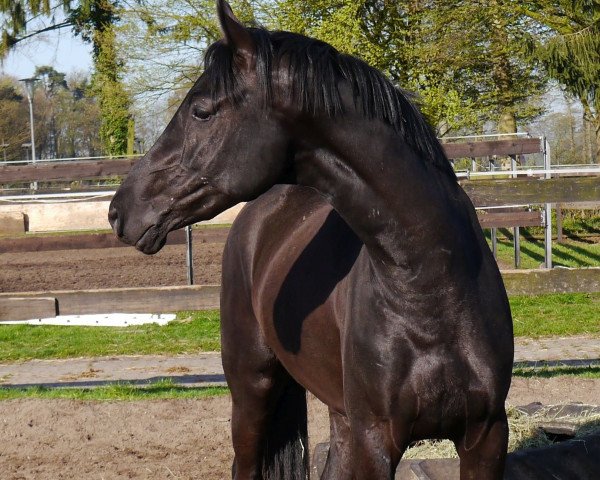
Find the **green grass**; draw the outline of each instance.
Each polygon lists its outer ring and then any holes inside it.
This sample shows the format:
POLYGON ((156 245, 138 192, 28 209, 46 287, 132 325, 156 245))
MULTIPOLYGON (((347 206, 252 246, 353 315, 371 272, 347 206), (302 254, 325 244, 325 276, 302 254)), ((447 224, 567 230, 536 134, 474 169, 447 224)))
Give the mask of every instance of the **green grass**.
POLYGON ((113 231, 109 229, 91 229, 89 230, 58 231, 40 232, 25 232, 16 234, 12 233, 6 234, 1 236, 0 238, 4 238, 15 239, 35 237, 36 238, 51 237, 80 235, 91 234, 109 233, 113 231))
MULTIPOLYGON (((600 209, 590 210, 584 210, 568 209, 563 211, 563 234, 573 237, 589 235, 600 235, 600 209)), ((552 222, 554 227, 556 226, 556 216, 554 209, 552 222)))
MULTIPOLYGON (((219 311, 180 312, 176 320, 164 326, 153 324, 123 328, 103 327, 0 325, 0 362, 10 362, 34 359, 49 359, 122 355, 164 354, 171 355, 220 350, 219 311)), ((590 294, 557 294, 528 297, 510 297, 510 303, 513 316, 515 336, 536 337, 558 335, 566 336, 583 334, 600 335, 600 293, 590 294)))
POLYGON ((47 326, 15 325, 0 325, 0 362, 6 362, 36 359, 65 358, 120 355, 164 354, 180 354, 220 350, 219 311, 205 311, 203 312, 179 312, 176 320, 164 326, 151 324, 121 328, 107 327, 47 326))
MULTIPOLYGON (((589 267, 600 266, 600 243, 589 243, 571 240, 567 240, 565 243, 559 244, 553 241, 552 250, 553 266, 560 266, 576 268, 579 267, 589 267)), ((520 268, 525 269, 532 269, 539 268, 544 262, 544 241, 540 239, 526 239, 521 237, 520 249, 521 253, 521 261, 520 268)), ((498 235, 497 252, 499 262, 512 268, 514 264, 514 250, 512 240, 512 235, 508 237, 498 235)))
POLYGON ((515 336, 539 337, 544 336, 565 336, 583 334, 589 334, 596 335, 600 334, 600 293, 579 293, 575 294, 551 294, 535 296, 525 296, 511 297, 510 301, 513 318, 515 336))
MULTIPOLYGON (((186 387, 175 384, 171 379, 165 379, 144 386, 134 385, 130 383, 118 383, 92 388, 72 388, 60 387, 56 388, 40 387, 12 388, 0 387, 0 401, 29 398, 52 400, 53 399, 65 399, 85 401, 131 401, 169 399, 197 399, 228 395, 231 391, 226 387, 217 386, 205 387, 186 387)), ((563 376, 576 376, 580 378, 600 378, 600 366, 596 365, 582 366, 547 366, 543 365, 535 367, 522 367, 516 366, 513 370, 513 376, 527 378, 551 378, 563 376)))
POLYGON ((225 395, 229 395, 229 389, 225 387, 184 387, 176 385, 170 380, 163 380, 144 386, 137 386, 126 383, 117 383, 105 386, 90 388, 56 388, 38 387, 16 388, 0 388, 0 401, 23 398, 54 399, 67 399, 93 401, 128 401, 162 399, 176 399, 205 398, 225 395))
POLYGON ((562 376, 575 376, 581 378, 600 378, 600 365, 570 366, 566 365, 552 366, 541 364, 534 367, 525 367, 517 365, 513 368, 513 376, 527 378, 552 378, 562 376))

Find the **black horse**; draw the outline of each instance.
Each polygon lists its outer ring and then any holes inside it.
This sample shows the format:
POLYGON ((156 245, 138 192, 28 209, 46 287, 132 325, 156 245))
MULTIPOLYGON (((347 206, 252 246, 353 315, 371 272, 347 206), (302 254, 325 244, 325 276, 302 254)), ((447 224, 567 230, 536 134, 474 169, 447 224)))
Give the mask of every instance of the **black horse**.
POLYGON ((434 133, 405 93, 395 88, 381 73, 317 40, 286 32, 272 32, 242 26, 224 1, 217 2, 224 38, 208 48, 204 71, 155 145, 134 167, 112 200, 109 216, 114 230, 122 240, 151 255, 161 248, 169 231, 213 216, 240 201, 250 201, 234 223, 224 252, 221 308, 223 364, 233 400, 232 429, 235 457, 232 476, 237 479, 303 479, 307 477, 306 389, 330 407, 331 447, 322 479, 391 479, 409 442, 427 438, 448 438, 454 441, 461 459, 461 479, 500 479, 503 475, 508 433, 504 402, 509 388, 513 356, 512 320, 501 277, 479 226, 473 206, 459 185, 434 133))

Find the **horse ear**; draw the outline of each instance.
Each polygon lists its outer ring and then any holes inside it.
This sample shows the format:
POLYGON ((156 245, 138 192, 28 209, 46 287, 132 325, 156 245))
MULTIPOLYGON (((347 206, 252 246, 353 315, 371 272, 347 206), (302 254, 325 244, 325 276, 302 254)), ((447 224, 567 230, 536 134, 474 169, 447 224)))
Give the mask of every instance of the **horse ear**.
POLYGON ((224 0, 217 0, 217 11, 221 28, 224 38, 224 42, 234 50, 239 66, 244 69, 249 69, 253 68, 254 64, 255 44, 250 33, 235 16, 229 4, 224 0))

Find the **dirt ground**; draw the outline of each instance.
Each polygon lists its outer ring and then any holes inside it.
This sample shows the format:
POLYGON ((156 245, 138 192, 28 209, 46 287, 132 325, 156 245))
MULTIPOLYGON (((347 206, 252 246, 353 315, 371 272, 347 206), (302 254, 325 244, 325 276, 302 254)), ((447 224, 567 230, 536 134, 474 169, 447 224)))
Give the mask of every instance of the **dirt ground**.
MULTIPOLYGON (((0 402, 0 480, 91 479, 187 479, 218 480, 229 478, 233 452, 230 443, 230 397, 221 397, 201 400, 167 400, 124 402, 88 402, 64 400, 36 400, 26 399, 0 402)), ((515 379, 509 397, 509 402, 514 405, 523 405, 543 398, 546 404, 574 401, 596 404, 600 396, 600 382, 594 380, 562 378, 558 379, 515 379)), ((328 438, 328 421, 326 408, 314 398, 309 397, 310 452, 316 443, 324 441, 328 438)))
MULTIPOLYGON (((184 245, 165 246, 157 255, 147 256, 137 251, 133 247, 40 252, 10 253, 0 253, 0 292, 13 292, 63 290, 181 285, 187 284, 186 255, 184 245)), ((194 278, 196 284, 220 284, 222 243, 205 243, 193 245, 194 278)))
MULTIPOLYGON (((192 479, 213 480, 229 478, 232 453, 230 442, 230 397, 199 400, 165 400, 130 402, 87 402, 60 400, 34 400, 28 399, 0 402, 0 480, 35 479, 192 479)), ((166 246, 156 256, 148 257, 131 248, 111 248, 99 250, 81 250, 0 254, 0 292, 6 292, 178 285, 186 284, 185 246, 166 246)), ((572 401, 598 405, 600 397, 600 380, 562 377, 551 379, 515 379, 508 399, 511 405, 524 405, 538 400, 547 405, 572 401)), ((195 244, 194 254, 195 280, 198 284, 220 284, 222 243, 195 244)), ((309 399, 311 447, 328 438, 328 419, 325 407, 313 398, 309 399)))

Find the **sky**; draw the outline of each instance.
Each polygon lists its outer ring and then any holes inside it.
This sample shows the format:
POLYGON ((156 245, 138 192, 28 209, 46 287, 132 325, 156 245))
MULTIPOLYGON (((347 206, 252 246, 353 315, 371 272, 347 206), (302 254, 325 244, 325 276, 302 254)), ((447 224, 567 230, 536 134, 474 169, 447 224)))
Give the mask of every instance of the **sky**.
POLYGON ((74 37, 70 28, 66 28, 44 34, 40 39, 33 38, 18 45, 0 65, 0 74, 10 75, 19 79, 33 76, 36 66, 48 65, 54 67, 57 71, 68 74, 74 71, 81 71, 90 72, 92 63, 91 54, 91 46, 74 37))

